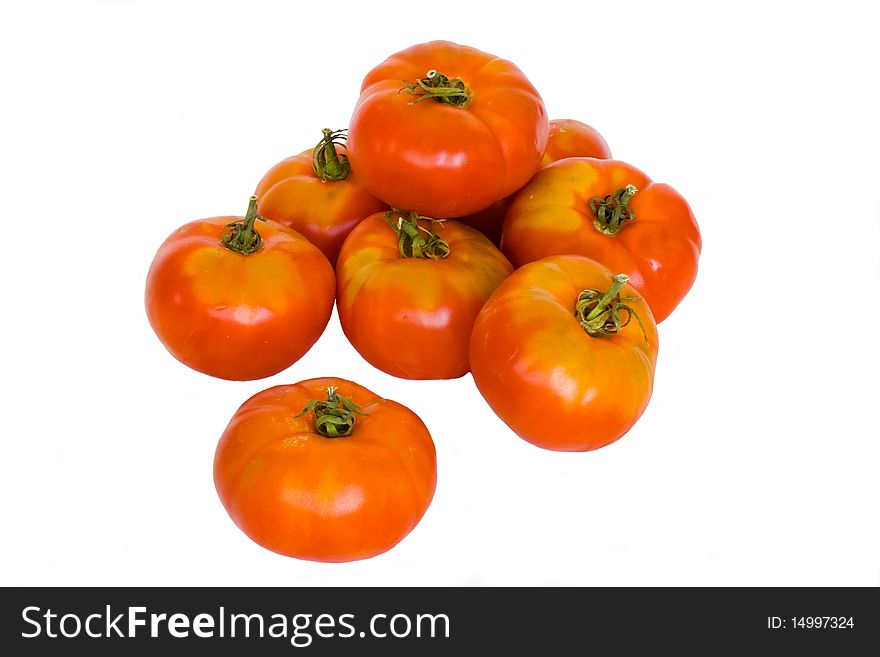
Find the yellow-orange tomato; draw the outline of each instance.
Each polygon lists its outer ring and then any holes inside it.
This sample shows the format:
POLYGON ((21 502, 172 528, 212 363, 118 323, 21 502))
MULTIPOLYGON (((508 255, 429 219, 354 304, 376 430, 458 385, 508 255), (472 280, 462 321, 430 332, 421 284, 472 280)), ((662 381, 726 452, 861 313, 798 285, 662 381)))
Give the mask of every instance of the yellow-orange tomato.
POLYGON ((658 345, 656 326, 649 309, 630 285, 597 262, 578 256, 553 256, 524 265, 503 282, 487 302, 475 322, 470 345, 471 368, 476 385, 496 414, 520 437, 542 448, 563 451, 583 451, 597 449, 618 439, 631 428, 644 411, 651 396, 658 345))
POLYGON ((590 157, 600 159, 610 159, 612 155, 608 144, 599 132, 591 126, 573 119, 555 119, 550 121, 547 145, 542 162, 542 167, 562 159, 572 157, 590 157))
POLYGON ((344 243, 337 265, 337 307, 342 328, 353 346, 372 365, 394 376, 410 379, 444 379, 460 377, 468 372, 468 342, 474 319, 485 301, 496 287, 512 270, 510 263, 490 241, 477 231, 456 221, 432 222, 411 213, 388 212, 374 214, 356 227, 344 243))
MULTIPOLYGON (((579 121, 568 119, 554 119, 549 122, 549 135, 542 162, 542 167, 562 159, 572 157, 588 157, 606 159, 611 157, 611 152, 604 138, 592 127, 579 121)), ((510 205, 515 195, 511 195, 478 212, 460 220, 475 228, 488 237, 496 245, 500 244, 503 222, 510 205)))
POLYGON ((387 551, 405 537, 422 518, 433 497, 436 484, 436 461, 434 444, 426 427, 412 411, 398 403, 383 399, 356 383, 336 378, 321 378, 266 389, 246 401, 236 412, 218 443, 214 461, 214 482, 221 501, 238 528, 258 544, 283 555, 315 561, 338 562, 365 559, 387 551))
POLYGON ((300 234, 274 222, 264 222, 255 228, 256 198, 252 197, 247 218, 228 216, 195 221, 183 226, 170 235, 158 250, 147 276, 145 301, 148 318, 158 337, 173 356, 193 369, 223 379, 248 380, 266 377, 285 369, 301 357, 319 338, 329 319, 334 302, 335 280, 333 269, 323 254, 300 234))
POLYGON ((263 177, 257 186, 255 194, 258 198, 258 211, 262 216, 279 222, 300 232, 323 252, 334 266, 339 250, 346 236, 357 223, 371 214, 388 207, 372 196, 361 186, 356 172, 351 169, 344 152, 337 152, 337 148, 344 151, 342 131, 325 130, 323 138, 316 147, 286 159, 273 166, 263 177))
POLYGON ((631 284, 644 296, 658 324, 670 314, 691 288, 696 277, 702 241, 694 215, 685 199, 669 185, 654 182, 636 167, 619 161, 588 158, 568 158, 544 167, 514 198, 504 221, 501 248, 516 267, 550 255, 575 254, 595 259, 614 271, 628 274, 631 284))

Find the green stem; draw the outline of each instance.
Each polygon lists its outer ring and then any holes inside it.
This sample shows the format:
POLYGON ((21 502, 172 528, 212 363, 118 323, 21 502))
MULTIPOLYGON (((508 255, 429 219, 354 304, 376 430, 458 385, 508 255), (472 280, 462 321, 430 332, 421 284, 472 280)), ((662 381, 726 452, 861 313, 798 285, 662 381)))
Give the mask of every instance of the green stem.
POLYGON ((404 86, 400 91, 406 90, 418 97, 410 103, 416 103, 428 98, 432 98, 439 102, 457 107, 464 107, 470 102, 472 97, 471 92, 460 78, 450 78, 434 69, 428 71, 425 77, 413 83, 404 82, 404 86))
POLYGON ((365 416, 360 406, 346 397, 337 394, 337 387, 327 387, 327 401, 310 400, 303 409, 296 417, 300 417, 308 412, 313 411, 315 418, 315 429, 320 435, 330 438, 337 438, 349 436, 353 432, 356 420, 355 415, 365 416))
POLYGON ((262 244, 262 238, 254 226, 255 220, 267 221, 257 214, 257 196, 250 196, 247 213, 243 220, 225 225, 226 230, 221 237, 220 244, 230 250, 245 255, 250 255, 258 251, 262 244))
POLYGON ((589 201, 589 207, 596 217, 594 222, 596 229, 607 235, 613 236, 618 232, 628 223, 635 220, 635 215, 628 205, 638 191, 635 186, 628 184, 624 187, 618 189, 612 194, 594 198, 589 201))
POLYGON ((594 338, 615 335, 635 318, 641 328, 646 344, 648 340, 644 326, 639 316, 632 307, 625 303, 640 300, 636 297, 620 298, 620 291, 623 285, 628 282, 629 278, 626 274, 618 274, 613 277, 611 287, 605 292, 593 289, 585 289, 578 296, 575 307, 575 316, 587 334, 594 338), (621 316, 622 311, 626 313, 625 318, 621 316))
POLYGON ((341 146, 346 138, 345 129, 334 131, 324 128, 322 138, 313 150, 312 163, 315 175, 325 181, 338 181, 346 179, 350 174, 351 168, 347 155, 337 153, 337 146, 341 146))
POLYGON ((435 224, 442 224, 442 220, 437 220, 424 217, 415 212, 406 213, 396 210, 389 210, 385 215, 385 220, 398 236, 398 245, 400 256, 424 259, 440 260, 449 256, 451 252, 451 246, 435 232, 433 226, 435 224), (431 225, 430 229, 424 227, 419 224, 420 219, 427 219, 431 225))

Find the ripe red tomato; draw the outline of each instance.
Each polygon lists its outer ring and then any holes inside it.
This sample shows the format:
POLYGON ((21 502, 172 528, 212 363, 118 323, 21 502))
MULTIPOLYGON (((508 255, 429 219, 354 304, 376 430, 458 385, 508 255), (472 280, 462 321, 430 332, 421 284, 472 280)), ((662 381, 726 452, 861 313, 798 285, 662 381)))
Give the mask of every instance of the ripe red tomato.
POLYGON ((350 166, 344 151, 344 131, 331 131, 325 128, 324 136, 315 148, 285 159, 271 168, 260 181, 255 192, 258 199, 258 212, 263 216, 295 229, 321 250, 334 266, 343 241, 352 228, 366 216, 387 208, 385 204, 372 196, 361 186, 358 175, 350 166))
POLYGON ((218 443, 214 463, 214 479, 219 498, 236 525, 256 543, 280 554, 313 561, 338 562, 369 558, 387 551, 405 537, 419 522, 432 500, 436 483, 436 461, 434 444, 426 427, 412 411, 396 402, 383 399, 358 384, 339 378, 322 378, 266 389, 246 401, 236 412, 218 443))
POLYGON ((501 247, 515 266, 556 254, 578 254, 595 259, 614 271, 628 274, 631 283, 647 301, 658 324, 668 316, 690 289, 695 279, 702 242, 699 230, 693 214, 685 199, 669 185, 654 182, 638 169, 621 161, 586 158, 568 158, 544 167, 514 199, 504 221, 501 247))
POLYGON ((256 198, 252 197, 246 217, 219 217, 191 222, 172 233, 159 248, 149 271, 146 284, 145 302, 148 318, 158 337, 173 356, 193 369, 223 379, 248 380, 266 377, 281 371, 296 361, 316 342, 328 322, 334 301, 335 281, 333 269, 322 253, 298 233, 272 221, 256 226, 256 198))
POLYGON ((599 448, 621 438, 641 416, 651 396, 658 344, 656 327, 650 310, 623 276, 615 276, 599 263, 579 256, 553 256, 524 265, 504 281, 491 296, 477 318, 470 343, 470 359, 474 381, 493 410, 518 436, 542 448, 563 451, 584 451, 599 448))
POLYGON ((417 215, 390 211, 372 215, 357 226, 344 243, 337 265, 337 307, 342 328, 353 346, 372 365, 394 376, 410 379, 444 379, 460 377, 468 372, 468 341, 475 316, 493 290, 512 270, 510 263, 490 241, 475 230, 455 221, 433 222, 417 215))
POLYGON ((392 56, 367 74, 350 125, 348 149, 351 162, 368 191, 391 206, 436 218, 461 217, 487 207, 523 186, 539 167, 547 139, 548 123, 542 98, 520 70, 510 62, 469 47, 443 41, 416 45, 392 56))
MULTIPOLYGON (((569 157, 588 157, 607 159, 611 157, 611 152, 604 138, 591 126, 572 119, 554 119, 549 122, 549 135, 541 166, 569 157)), ((510 195, 486 208, 461 219, 464 222, 482 232, 496 245, 500 245, 503 221, 515 195, 510 195)))

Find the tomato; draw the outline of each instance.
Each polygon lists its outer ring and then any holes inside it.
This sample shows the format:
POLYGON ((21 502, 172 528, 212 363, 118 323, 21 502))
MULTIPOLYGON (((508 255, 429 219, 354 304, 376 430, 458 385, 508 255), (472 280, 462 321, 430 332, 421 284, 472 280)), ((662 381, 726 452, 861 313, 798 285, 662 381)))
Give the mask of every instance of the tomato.
MULTIPOLYGON (((572 119, 554 119, 549 122, 549 135, 541 166, 569 157, 591 157, 605 159, 611 158, 610 149, 602 136, 591 126, 572 119)), ((500 244, 503 222, 514 196, 511 195, 478 212, 462 218, 462 221, 482 232, 496 245, 500 244)))
POLYGON ((342 328, 352 345, 372 365, 394 376, 410 379, 444 379, 460 377, 468 372, 468 341, 475 316, 494 289, 512 270, 510 263, 492 243, 477 231, 456 221, 433 222, 417 215, 390 211, 372 215, 355 228, 344 243, 337 265, 337 307, 342 328))
POLYGON ((397 402, 383 399, 356 383, 336 378, 317 378, 295 384, 272 387, 253 396, 237 410, 219 441, 214 458, 214 481, 220 500, 237 526, 257 544, 286 556, 325 562, 340 562, 369 558, 391 549, 417 525, 431 503, 436 483, 436 460, 434 444, 426 427, 414 413, 397 402))
POLYGON ((601 159, 608 159, 612 158, 610 149, 606 141, 596 129, 579 121, 571 119, 557 119, 550 121, 548 141, 542 162, 542 167, 562 159, 572 157, 589 157, 601 159))
POLYGON ((316 147, 286 159, 273 166, 263 177, 257 186, 255 194, 258 198, 258 212, 266 218, 275 220, 300 232, 326 255, 331 264, 335 264, 342 242, 354 226, 367 216, 388 207, 369 194, 360 184, 358 175, 351 167, 345 154, 337 151, 344 149, 344 132, 325 129, 324 136, 316 147))
POLYGON ((478 212, 472 214, 462 218, 460 221, 476 229, 487 237, 494 245, 499 246, 502 232, 503 222, 514 195, 511 195, 478 212))
POLYGON ((365 188, 393 207, 437 218, 461 217, 488 207, 523 186, 539 167, 547 139, 548 123, 542 98, 521 71, 510 62, 469 47, 443 41, 415 45, 390 57, 367 74, 350 124, 348 150, 352 166, 357 169, 365 188))
POLYGON ((598 262, 579 256, 553 256, 524 265, 503 282, 486 303, 475 323, 470 344, 470 361, 475 384, 497 415, 520 437, 542 448, 563 451, 583 451, 596 449, 615 441, 628 431, 642 414, 651 396, 658 345, 656 326, 650 310, 622 275, 614 275, 598 262))
POLYGON ((149 270, 146 285, 145 302, 148 318, 158 337, 173 356, 193 369, 223 379, 248 380, 266 377, 281 371, 296 361, 316 342, 328 322, 334 302, 335 280, 333 269, 322 253, 298 233, 270 220, 255 228, 257 200, 253 196, 246 217, 219 217, 191 222, 172 233, 160 247, 149 270))
POLYGON ((669 316, 694 283, 702 243, 700 233, 692 211, 684 198, 669 185, 654 182, 638 169, 621 161, 586 158, 569 158, 544 167, 516 197, 509 208, 503 227, 501 248, 515 266, 555 254, 575 254, 593 258, 615 271, 628 274, 631 284, 644 296, 658 323, 669 316))

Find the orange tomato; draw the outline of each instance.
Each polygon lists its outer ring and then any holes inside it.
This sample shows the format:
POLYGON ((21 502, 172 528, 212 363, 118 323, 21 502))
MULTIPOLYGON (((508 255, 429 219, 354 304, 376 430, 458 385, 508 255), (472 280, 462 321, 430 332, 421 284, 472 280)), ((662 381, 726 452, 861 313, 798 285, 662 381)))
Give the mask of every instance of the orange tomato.
POLYGON ((232 417, 217 446, 214 462, 214 479, 219 498, 236 525, 257 544, 286 556, 325 562, 342 562, 368 558, 387 551, 405 537, 420 521, 432 500, 436 484, 436 460, 434 444, 425 425, 412 411, 398 403, 383 399, 356 383, 336 378, 321 378, 266 389, 247 400, 232 417))
POLYGON ((354 226, 367 216, 388 207, 361 187, 358 175, 350 166, 344 152, 343 131, 324 130, 324 136, 317 146, 279 162, 266 173, 258 184, 255 193, 258 198, 258 211, 262 216, 279 222, 300 232, 326 255, 331 264, 335 264, 342 242, 354 226))
POLYGON ((328 322, 334 302, 335 280, 333 269, 322 253, 301 235, 275 222, 265 222, 256 227, 256 198, 252 197, 247 217, 219 217, 191 222, 172 233, 159 248, 147 276, 145 302, 148 319, 158 337, 173 356, 193 369, 222 379, 243 380, 263 378, 281 371, 296 361, 316 342, 328 322))
POLYGON ((394 376, 410 379, 445 379, 463 376, 468 370, 468 341, 475 316, 493 290, 513 270, 506 258, 479 232, 456 221, 432 222, 413 213, 386 212, 374 214, 356 227, 344 243, 337 265, 337 307, 342 328, 353 346, 372 365, 394 376))
POLYGON ((476 319, 470 344, 471 369, 476 385, 496 414, 520 437, 540 447, 560 451, 583 451, 597 449, 618 439, 631 428, 644 411, 651 396, 658 345, 657 331, 651 312, 623 276, 615 276, 600 263, 578 256, 553 256, 524 265, 504 281, 493 294, 476 319))
POLYGON ((410 210, 436 218, 461 217, 480 210, 505 197, 524 185, 539 167, 547 139, 548 123, 542 98, 522 72, 510 62, 472 48, 441 40, 413 46, 392 56, 368 73, 350 123, 348 150, 351 161, 368 191, 394 208, 410 210))
POLYGON ((562 159, 572 157, 590 157, 600 159, 608 159, 612 158, 610 149, 606 141, 596 129, 589 125, 573 119, 556 119, 550 121, 548 141, 542 162, 542 167, 562 159))
POLYGON ((496 246, 500 245, 503 222, 507 211, 512 201, 513 196, 509 196, 480 211, 467 216, 460 219, 461 222, 476 229, 488 238, 496 246))
POLYGON ((654 182, 640 170, 621 161, 586 158, 568 158, 544 167, 517 195, 508 210, 503 226, 501 249, 516 267, 550 255, 575 254, 595 259, 614 271, 627 274, 631 283, 647 301, 658 324, 670 314, 690 289, 695 279, 702 241, 694 215, 685 199, 669 185, 654 182))
MULTIPOLYGON (((572 119, 554 119, 549 122, 549 135, 541 166, 569 157, 590 157, 606 159, 611 157, 611 152, 604 138, 591 126, 572 119)), ((505 216, 515 195, 511 195, 478 212, 463 218, 461 220, 486 235, 494 244, 499 245, 505 216)))

